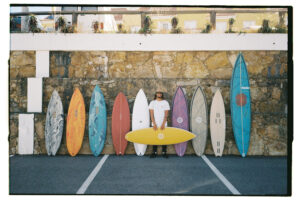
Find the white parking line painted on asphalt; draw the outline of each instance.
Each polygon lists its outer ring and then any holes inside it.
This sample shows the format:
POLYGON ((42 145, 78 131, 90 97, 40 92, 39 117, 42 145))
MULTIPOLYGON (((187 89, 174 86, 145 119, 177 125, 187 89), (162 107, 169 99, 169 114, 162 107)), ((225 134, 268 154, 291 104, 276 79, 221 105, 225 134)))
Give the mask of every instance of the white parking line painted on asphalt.
POLYGON ((232 193, 232 194, 237 195, 241 195, 239 191, 226 179, 223 175, 211 162, 205 155, 202 155, 201 157, 210 168, 222 182, 232 193))
POLYGON ((15 155, 11 155, 9 156, 10 158, 14 156, 15 155))
POLYGON ((110 155, 104 155, 104 156, 99 162, 95 168, 93 170, 86 180, 84 182, 77 192, 76 194, 84 194, 87 189, 100 170, 104 163, 108 157, 110 155))

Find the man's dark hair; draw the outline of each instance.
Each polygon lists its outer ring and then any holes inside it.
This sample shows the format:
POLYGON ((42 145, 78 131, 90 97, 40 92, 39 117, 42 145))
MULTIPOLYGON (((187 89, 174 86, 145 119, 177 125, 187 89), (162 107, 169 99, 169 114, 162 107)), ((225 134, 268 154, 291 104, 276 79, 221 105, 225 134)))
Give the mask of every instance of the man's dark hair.
POLYGON ((158 99, 157 98, 157 94, 160 93, 162 94, 161 99, 164 100, 164 96, 163 92, 158 91, 155 93, 154 100, 158 99))

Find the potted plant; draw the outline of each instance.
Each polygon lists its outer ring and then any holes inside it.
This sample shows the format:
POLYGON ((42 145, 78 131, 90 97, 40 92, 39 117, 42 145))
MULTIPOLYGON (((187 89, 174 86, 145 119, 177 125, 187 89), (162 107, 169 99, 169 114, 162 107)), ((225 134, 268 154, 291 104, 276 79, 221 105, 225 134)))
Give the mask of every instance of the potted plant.
POLYGON ((117 25, 118 31, 117 33, 126 33, 126 30, 123 29, 123 25, 121 23, 117 25))
POLYGON ((28 25, 29 27, 29 32, 35 33, 39 33, 42 31, 40 30, 42 29, 38 28, 38 21, 36 17, 36 16, 31 14, 29 17, 28 25))
POLYGON ((60 30, 64 27, 66 26, 66 22, 64 18, 61 16, 60 16, 55 23, 55 29, 57 32, 60 28, 60 30))
POLYGON ((94 33, 101 33, 100 29, 99 28, 99 22, 98 21, 94 21, 92 24, 92 28, 94 33))
POLYGON ((287 33, 287 27, 283 25, 277 25, 274 30, 274 33, 287 33))
POLYGON ((171 33, 178 34, 178 33, 182 33, 181 29, 176 27, 178 26, 178 23, 179 22, 177 17, 173 17, 171 21, 172 27, 171 33))
POLYGON ((203 29, 201 33, 210 33, 212 26, 209 24, 207 24, 205 28, 206 29, 203 29))
POLYGON ((16 24, 17 24, 14 17, 11 16, 10 19, 10 32, 13 32, 16 28, 16 24))
POLYGON ((235 31, 232 31, 233 23, 234 25, 235 19, 234 18, 230 18, 229 21, 229 27, 228 31, 224 32, 227 33, 235 33, 235 31))
POLYGON ((269 20, 265 19, 264 18, 262 25, 262 27, 257 31, 260 33, 271 33, 274 31, 270 28, 269 24, 269 20))
POLYGON ((65 33, 74 33, 74 28, 73 26, 69 24, 67 25, 66 21, 64 17, 60 16, 57 20, 55 24, 55 28, 56 32, 58 30, 60 30, 60 32, 65 33))
POLYGON ((150 33, 148 34, 152 33, 151 24, 152 26, 152 21, 150 17, 149 16, 145 16, 143 23, 143 27, 140 29, 139 33, 147 35, 145 34, 150 33))

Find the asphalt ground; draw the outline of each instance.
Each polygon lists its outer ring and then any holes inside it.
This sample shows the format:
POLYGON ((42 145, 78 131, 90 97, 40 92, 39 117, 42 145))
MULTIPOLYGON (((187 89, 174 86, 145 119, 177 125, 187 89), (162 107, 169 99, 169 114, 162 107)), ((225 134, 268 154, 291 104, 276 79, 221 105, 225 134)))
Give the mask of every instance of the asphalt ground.
POLYGON ((17 155, 9 158, 9 191, 11 195, 16 194, 75 194, 134 195, 224 195, 254 195, 287 196, 288 195, 287 157, 249 157, 243 158, 236 156, 228 156, 218 157, 210 156, 198 157, 194 155, 187 155, 180 157, 171 154, 168 159, 159 156, 156 158, 150 158, 146 155, 141 157, 134 155, 117 156, 113 155, 95 157, 91 155, 86 156, 80 155, 75 157, 65 156, 60 156, 50 157, 45 155, 23 156, 17 155))

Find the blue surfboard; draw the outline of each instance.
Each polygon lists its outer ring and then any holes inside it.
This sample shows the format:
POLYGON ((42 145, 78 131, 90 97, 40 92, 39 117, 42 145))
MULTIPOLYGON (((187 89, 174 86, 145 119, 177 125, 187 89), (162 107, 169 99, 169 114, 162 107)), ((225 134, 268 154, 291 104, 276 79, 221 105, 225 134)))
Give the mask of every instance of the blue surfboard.
POLYGON ((103 94, 99 87, 98 88, 97 84, 93 91, 90 103, 89 114, 89 140, 90 148, 94 156, 97 156, 102 152, 104 145, 106 137, 107 121, 107 113, 106 106, 103 94))
POLYGON ((250 90, 249 79, 245 61, 244 60, 243 56, 240 52, 236 61, 234 67, 230 85, 230 102, 232 122, 233 130, 236 143, 238 149, 241 156, 244 157, 246 156, 248 151, 250 139, 251 119, 251 103, 250 90))

